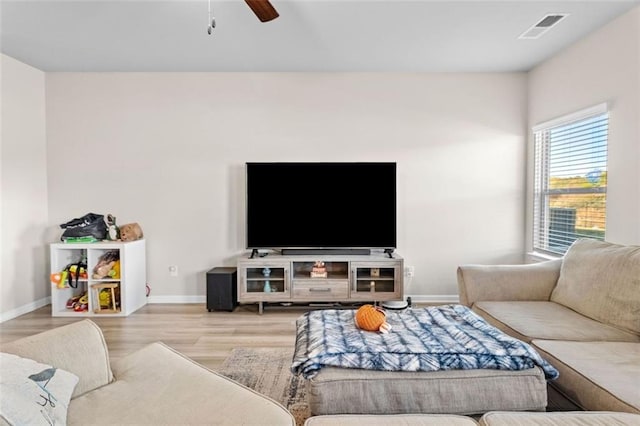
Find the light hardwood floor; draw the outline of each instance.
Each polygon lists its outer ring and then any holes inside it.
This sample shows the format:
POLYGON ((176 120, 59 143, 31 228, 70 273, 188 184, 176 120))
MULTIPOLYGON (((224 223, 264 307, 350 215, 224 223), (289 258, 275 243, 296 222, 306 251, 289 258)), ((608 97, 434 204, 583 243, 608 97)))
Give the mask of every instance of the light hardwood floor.
MULTIPOLYGON (((161 341, 198 362, 212 369, 217 369, 235 347, 268 347, 291 348, 292 354, 295 341, 295 320, 305 312, 305 308, 283 310, 275 308, 268 310, 262 315, 257 315, 257 305, 242 305, 236 308, 234 312, 208 312, 204 304, 148 304, 127 317, 107 317, 109 315, 90 317, 102 328, 112 361, 122 357, 152 342, 161 341)), ((4 343, 76 321, 76 318, 52 318, 50 305, 0 324, 0 350, 4 343)))

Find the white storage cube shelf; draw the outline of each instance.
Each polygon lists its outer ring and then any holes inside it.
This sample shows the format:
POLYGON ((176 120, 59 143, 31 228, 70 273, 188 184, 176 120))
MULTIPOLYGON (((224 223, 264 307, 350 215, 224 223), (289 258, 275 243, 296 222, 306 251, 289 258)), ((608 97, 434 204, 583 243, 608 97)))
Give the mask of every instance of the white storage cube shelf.
POLYGON ((52 274, 59 273, 64 270, 67 265, 76 263, 84 257, 87 263, 87 278, 81 278, 77 280, 77 288, 70 287, 67 280, 62 288, 51 281, 51 296, 52 316, 57 317, 123 316, 127 316, 146 304, 146 277, 145 240, 139 240, 131 242, 63 243, 51 243, 50 248, 50 269, 52 274), (99 261, 100 257, 111 250, 119 251, 120 269, 120 278, 109 278, 93 279, 92 275, 95 267, 99 261), (119 302, 115 309, 109 309, 101 308, 98 298, 100 287, 104 284, 113 284, 119 294, 119 302), (85 292, 88 297, 87 310, 81 311, 75 311, 66 307, 69 299, 85 292))

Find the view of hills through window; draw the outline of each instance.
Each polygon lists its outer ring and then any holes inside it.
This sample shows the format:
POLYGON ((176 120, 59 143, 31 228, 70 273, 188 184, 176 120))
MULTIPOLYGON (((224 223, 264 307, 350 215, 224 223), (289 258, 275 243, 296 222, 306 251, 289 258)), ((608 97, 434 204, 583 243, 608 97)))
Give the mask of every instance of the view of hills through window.
POLYGON ((606 223, 607 153, 608 125, 608 113, 604 113, 534 132, 535 152, 534 248, 557 253, 564 253, 574 240, 581 237, 604 239, 606 223))

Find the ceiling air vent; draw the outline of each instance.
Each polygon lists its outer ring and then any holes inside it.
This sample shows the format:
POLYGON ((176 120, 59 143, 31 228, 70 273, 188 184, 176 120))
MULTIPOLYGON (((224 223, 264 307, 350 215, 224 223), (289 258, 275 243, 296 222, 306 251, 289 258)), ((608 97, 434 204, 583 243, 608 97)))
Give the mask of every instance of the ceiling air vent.
POLYGON ((545 16, 538 22, 518 37, 520 39, 536 39, 540 37, 551 28, 567 16, 569 15, 565 13, 557 13, 553 14, 549 14, 545 16))

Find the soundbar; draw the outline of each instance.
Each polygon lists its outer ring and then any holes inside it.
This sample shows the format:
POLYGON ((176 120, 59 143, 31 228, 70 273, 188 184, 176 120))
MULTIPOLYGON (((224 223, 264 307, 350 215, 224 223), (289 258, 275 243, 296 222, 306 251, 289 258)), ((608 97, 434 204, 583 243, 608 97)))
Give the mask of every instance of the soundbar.
POLYGON ((282 249, 281 251, 282 255, 286 256, 291 255, 371 255, 371 250, 367 248, 347 248, 325 249, 320 249, 312 248, 304 249, 290 248, 288 249, 282 249))

